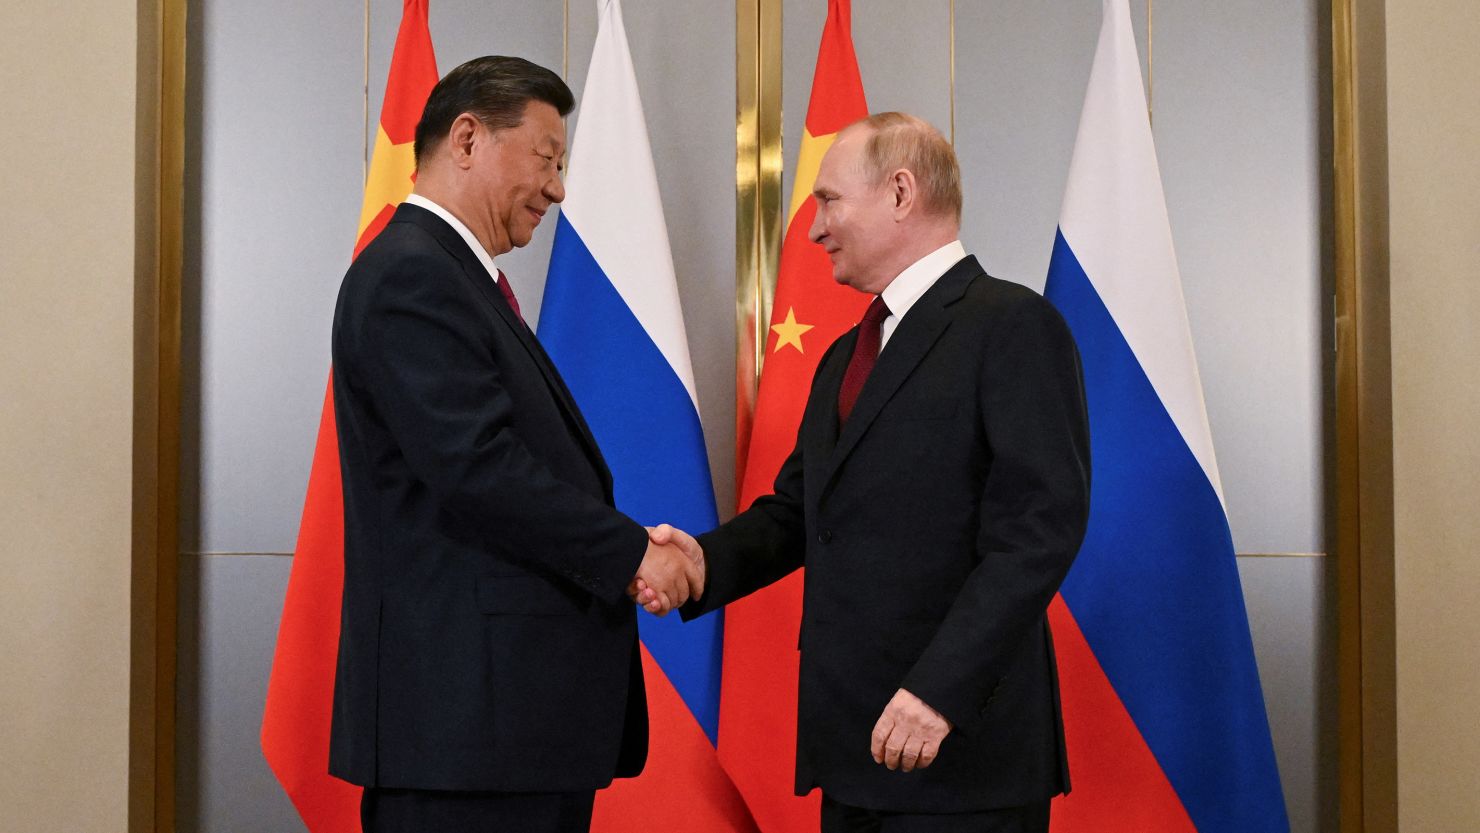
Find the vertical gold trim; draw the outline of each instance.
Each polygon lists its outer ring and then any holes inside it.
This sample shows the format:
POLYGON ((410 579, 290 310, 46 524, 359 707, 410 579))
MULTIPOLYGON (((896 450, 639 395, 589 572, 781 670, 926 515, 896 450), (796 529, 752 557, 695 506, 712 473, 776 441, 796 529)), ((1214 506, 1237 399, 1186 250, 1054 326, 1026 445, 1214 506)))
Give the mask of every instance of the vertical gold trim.
POLYGON ((1336 516, 1339 829, 1345 833, 1388 833, 1397 831, 1396 724, 1396 683, 1390 338, 1388 304, 1387 176, 1384 0, 1331 0, 1332 135, 1336 369, 1336 516))
POLYGON ((956 140, 956 5, 955 0, 950 0, 949 7, 949 139, 954 148, 956 140))
POLYGON ((173 833, 175 826, 175 698, 178 572, 178 493, 179 489, 181 289, 183 246, 186 44, 187 0, 141 0, 138 7, 138 107, 135 202, 136 212, 133 473, 131 564, 129 833, 173 833))
POLYGON ((781 40, 782 0, 736 0, 736 300, 737 352, 736 391, 738 459, 743 461, 748 437, 749 420, 764 356, 765 337, 774 292, 783 228, 781 185, 783 160, 781 91, 782 71, 781 40))
POLYGON ((1154 52, 1153 5, 1154 0, 1147 0, 1146 8, 1147 30, 1147 98, 1148 120, 1154 127, 1154 69, 1153 56, 1154 52))

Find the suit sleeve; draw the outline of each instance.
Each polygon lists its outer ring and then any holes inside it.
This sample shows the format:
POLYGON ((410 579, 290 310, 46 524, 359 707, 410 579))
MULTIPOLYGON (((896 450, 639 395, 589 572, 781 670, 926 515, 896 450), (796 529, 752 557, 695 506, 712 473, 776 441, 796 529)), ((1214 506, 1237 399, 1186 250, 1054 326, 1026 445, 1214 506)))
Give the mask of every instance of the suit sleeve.
POLYGON ((600 597, 620 601, 646 550, 646 529, 597 498, 555 476, 526 446, 511 427, 514 405, 503 381, 504 372, 486 337, 487 324, 454 281, 447 280, 448 264, 433 256, 403 256, 381 272, 345 342, 340 346, 359 368, 366 394, 404 455, 407 467, 436 495, 441 506, 475 530, 495 553, 515 562, 530 563, 566 577, 600 597))
MULTIPOLYGON (((804 452, 800 425, 796 444, 778 472, 771 494, 760 497, 748 509, 714 530, 697 537, 706 557, 706 588, 703 598, 685 605, 680 612, 685 621, 725 605, 777 581, 804 565, 806 544, 804 508, 804 452)), ((844 337, 833 343, 819 361, 809 397, 817 394, 817 380, 844 337)))
POLYGON ((1079 358, 1071 334, 1056 310, 1039 296, 1021 296, 1007 307, 988 337, 977 392, 991 464, 980 498, 980 524, 976 540, 978 562, 933 639, 901 685, 967 732, 976 724, 1018 651, 1042 623, 1048 606, 1069 569, 1083 539, 1088 519, 1090 456, 1087 415, 1079 358))

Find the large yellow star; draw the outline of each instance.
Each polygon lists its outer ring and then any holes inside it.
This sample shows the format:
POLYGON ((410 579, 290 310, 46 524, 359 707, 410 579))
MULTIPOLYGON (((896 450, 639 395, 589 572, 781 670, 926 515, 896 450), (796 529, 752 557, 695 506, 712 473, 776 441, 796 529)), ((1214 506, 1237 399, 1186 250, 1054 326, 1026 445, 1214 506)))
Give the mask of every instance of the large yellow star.
POLYGON ((773 352, 779 352, 783 346, 791 345, 800 352, 804 353, 801 336, 808 331, 813 329, 813 325, 799 324, 796 320, 793 307, 789 307, 786 320, 770 327, 778 336, 776 345, 773 352))
POLYGON ((414 142, 393 144, 385 132, 383 127, 379 127, 370 163, 357 236, 363 232, 381 211, 388 205, 394 206, 403 201, 411 192, 414 184, 412 178, 415 171, 414 142))

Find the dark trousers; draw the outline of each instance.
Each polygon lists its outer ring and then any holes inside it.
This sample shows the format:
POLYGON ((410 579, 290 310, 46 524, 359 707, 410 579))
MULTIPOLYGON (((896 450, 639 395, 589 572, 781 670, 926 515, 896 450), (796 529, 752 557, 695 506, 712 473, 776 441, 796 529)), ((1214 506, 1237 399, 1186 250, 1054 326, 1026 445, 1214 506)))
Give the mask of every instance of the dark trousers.
POLYGON ((559 793, 464 792, 366 788, 362 796, 361 813, 363 833, 589 833, 595 791, 559 793))
POLYGON ((821 813, 821 833, 1048 833, 1050 800, 1021 807, 1004 808, 974 813, 950 814, 932 814, 900 813, 859 808, 833 801, 824 792, 821 813))

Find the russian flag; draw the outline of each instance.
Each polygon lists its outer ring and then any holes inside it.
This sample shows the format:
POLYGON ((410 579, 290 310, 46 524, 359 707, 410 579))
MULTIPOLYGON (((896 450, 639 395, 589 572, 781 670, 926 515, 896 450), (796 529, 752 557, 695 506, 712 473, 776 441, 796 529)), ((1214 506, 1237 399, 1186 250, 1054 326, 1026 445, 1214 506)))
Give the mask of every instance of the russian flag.
POLYGON ((1074 792, 1054 805, 1054 831, 1198 831, 1202 833, 1259 833, 1289 829, 1173 247, 1127 1, 1104 0, 1103 22, 1077 137, 1045 294, 1065 316, 1081 351, 1089 409, 1094 479, 1088 536, 1051 612, 1059 653, 1067 736, 1074 792))
MULTIPOLYGON (((579 112, 564 200, 558 219, 537 336, 552 357, 583 412, 612 471, 618 509, 648 526, 666 522, 695 532, 717 526, 717 514, 674 269, 652 156, 619 0, 598 0, 598 31, 579 112)), ((656 809, 683 820, 684 829, 753 831, 754 827, 739 795, 719 765, 715 749, 718 725, 723 616, 713 616, 685 625, 676 615, 662 618, 639 612, 651 731, 650 760, 641 778, 618 782, 598 796, 594 831, 647 830, 656 809)))

